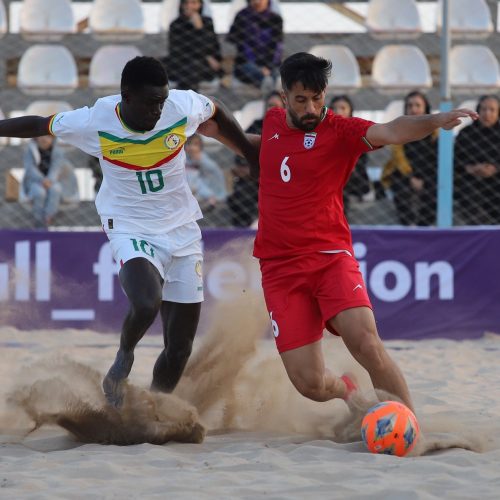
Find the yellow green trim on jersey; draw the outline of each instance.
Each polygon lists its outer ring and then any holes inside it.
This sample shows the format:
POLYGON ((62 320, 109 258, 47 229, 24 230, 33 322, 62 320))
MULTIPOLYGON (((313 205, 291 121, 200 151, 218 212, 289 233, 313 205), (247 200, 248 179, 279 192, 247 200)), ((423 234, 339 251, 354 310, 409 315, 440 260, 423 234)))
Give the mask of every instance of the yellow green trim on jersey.
POLYGON ((169 127, 159 131, 152 136, 146 139, 136 139, 122 138, 106 132, 98 131, 100 146, 103 159, 109 162, 122 167, 134 170, 151 169, 169 161, 175 157, 182 149, 187 139, 186 135, 187 117, 186 117, 169 127))
POLYGON ((55 136, 55 135, 52 129, 53 123, 57 114, 55 114, 51 116, 50 119, 48 126, 48 133, 51 135, 55 136))
POLYGON ((115 112, 123 128, 124 128, 130 132, 134 133, 138 133, 143 134, 147 132, 145 131, 141 131, 135 130, 128 126, 123 119, 121 113, 121 102, 119 102, 116 106, 115 108, 115 112))

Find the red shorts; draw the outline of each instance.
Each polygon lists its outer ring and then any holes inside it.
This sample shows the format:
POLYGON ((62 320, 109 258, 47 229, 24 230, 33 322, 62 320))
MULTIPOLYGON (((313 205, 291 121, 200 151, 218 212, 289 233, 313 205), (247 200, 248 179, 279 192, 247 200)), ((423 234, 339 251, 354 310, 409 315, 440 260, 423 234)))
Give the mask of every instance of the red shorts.
POLYGON ((312 343, 322 338, 324 327, 337 334, 325 323, 342 311, 350 308, 363 306, 372 308, 361 272, 355 258, 345 253, 316 253, 308 255, 281 259, 261 259, 262 284, 266 303, 272 322, 273 331, 279 353, 312 343))

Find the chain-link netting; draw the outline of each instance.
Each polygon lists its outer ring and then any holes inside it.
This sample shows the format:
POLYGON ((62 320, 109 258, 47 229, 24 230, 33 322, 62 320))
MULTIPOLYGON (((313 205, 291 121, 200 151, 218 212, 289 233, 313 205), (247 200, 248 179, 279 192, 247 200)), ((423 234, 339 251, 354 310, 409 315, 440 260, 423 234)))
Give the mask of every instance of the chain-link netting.
MULTIPOLYGON (((98 0, 93 2, 45 1, 42 12, 30 12, 28 8, 41 2, 4 1, 6 19, 0 44, 0 109, 6 118, 26 114, 43 114, 90 105, 100 96, 118 92, 119 76, 125 60, 138 53, 154 56, 164 61, 173 87, 193 89, 218 98, 230 108, 244 129, 259 134, 265 109, 280 104, 278 70, 280 60, 297 51, 309 51, 333 59, 333 73, 326 100, 336 111, 384 123, 403 113, 415 114, 438 110, 441 65, 438 2, 393 2, 396 7, 375 12, 372 5, 385 2, 298 2, 270 0, 270 8, 259 12, 269 0, 236 0, 230 1, 168 0, 161 2, 98 0), (44 53, 47 47, 63 50, 44 53), (417 11, 404 9, 414 3, 417 11)), ((450 54, 450 72, 453 106, 476 106, 482 94, 493 96, 480 102, 480 120, 473 124, 468 123, 455 133, 454 146, 453 179, 446 179, 454 188, 453 224, 500 224, 500 132, 498 99, 494 96, 500 84, 498 67, 499 37, 496 26, 497 1, 470 1, 471 12, 458 20, 450 54)), ((386 147, 361 157, 345 191, 346 213, 351 224, 436 225, 437 193, 438 135, 402 146, 386 147)), ((201 225, 215 227, 249 227, 258 220, 258 184, 250 178, 247 164, 215 141, 195 137, 186 145, 188 181, 205 214, 201 225)), ((0 143, 0 228, 34 227, 33 204, 22 186, 29 141, 10 140, 0 143)), ((51 226, 95 226, 100 224, 92 201, 101 181, 98 163, 83 153, 65 145, 59 145, 73 180, 78 184, 79 202, 71 194, 63 198, 51 226)))

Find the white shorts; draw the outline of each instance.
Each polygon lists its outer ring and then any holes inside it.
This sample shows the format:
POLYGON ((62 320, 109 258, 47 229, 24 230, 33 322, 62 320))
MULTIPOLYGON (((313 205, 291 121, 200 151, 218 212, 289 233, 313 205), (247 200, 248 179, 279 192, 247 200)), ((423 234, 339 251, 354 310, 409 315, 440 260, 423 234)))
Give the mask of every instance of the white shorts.
POLYGON ((162 300, 183 303, 195 303, 202 302, 204 298, 203 292, 201 232, 197 224, 192 222, 162 235, 128 234, 106 231, 115 260, 122 266, 129 260, 140 257, 145 258, 153 264, 160 274, 164 281, 162 300))

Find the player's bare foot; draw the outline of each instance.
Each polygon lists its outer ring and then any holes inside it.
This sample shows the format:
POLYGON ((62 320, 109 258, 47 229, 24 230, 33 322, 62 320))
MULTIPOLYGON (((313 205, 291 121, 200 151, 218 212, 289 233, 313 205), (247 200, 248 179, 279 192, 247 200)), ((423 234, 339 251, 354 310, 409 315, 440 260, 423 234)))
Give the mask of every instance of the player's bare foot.
POLYGON ((124 391, 123 389, 125 380, 126 380, 131 370, 134 359, 134 353, 125 353, 122 351, 118 351, 114 362, 104 379, 102 385, 105 397, 109 404, 117 408, 121 407, 123 402, 124 391))

